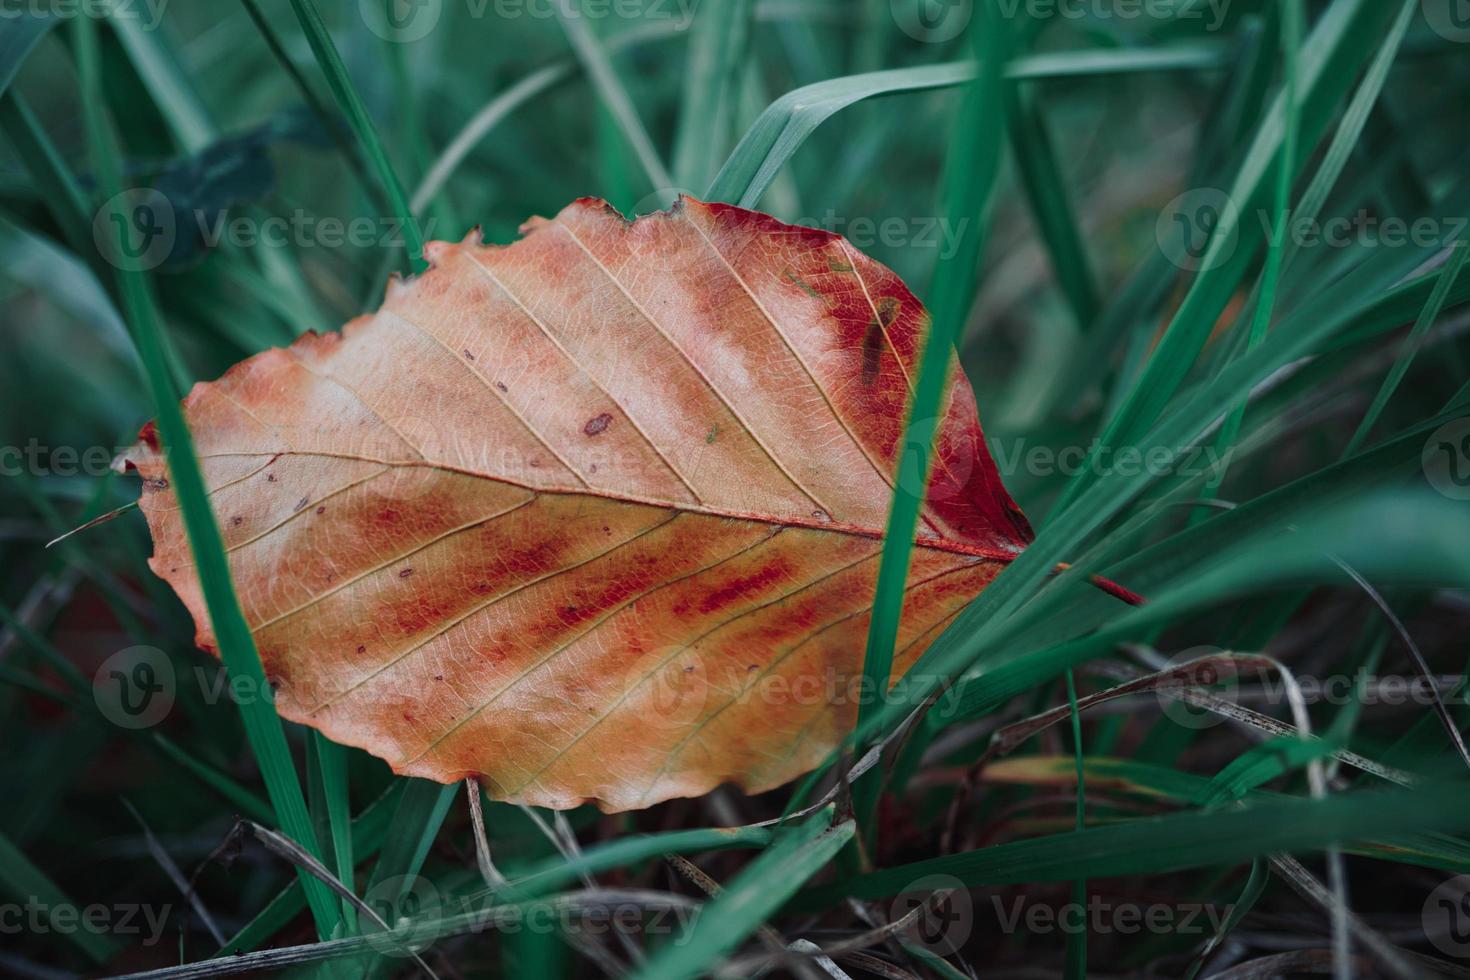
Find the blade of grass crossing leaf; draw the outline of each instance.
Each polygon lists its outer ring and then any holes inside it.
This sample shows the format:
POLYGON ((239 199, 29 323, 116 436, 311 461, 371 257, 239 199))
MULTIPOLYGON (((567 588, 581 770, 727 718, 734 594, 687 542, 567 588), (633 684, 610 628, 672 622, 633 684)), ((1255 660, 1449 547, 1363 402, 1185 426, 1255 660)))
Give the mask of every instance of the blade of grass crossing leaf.
POLYGON ((831 825, 831 813, 825 809, 788 831, 726 885, 725 891, 702 907, 693 925, 655 956, 635 975, 638 980, 679 980, 704 975, 710 968, 758 928, 809 879, 827 865, 853 835, 852 821, 831 825))
MULTIPOLYGON (((169 453, 170 469, 222 659, 233 678, 248 678, 260 691, 268 688, 253 638, 235 595, 221 537, 168 368, 168 343, 145 275, 119 267, 117 278, 126 316, 137 344, 156 411, 159 434, 169 453)), ((282 829, 300 844, 315 851, 310 820, 281 723, 268 699, 247 699, 240 702, 241 718, 282 829)), ((117 200, 122 193, 119 157, 100 91, 99 55, 94 24, 85 16, 73 22, 79 76, 82 80, 88 142, 101 191, 110 203, 113 226, 122 228, 127 218, 117 200)), ((300 871, 320 934, 329 937, 337 920, 336 903, 322 883, 300 871)))
POLYGON ((659 155, 626 90, 613 68, 605 50, 588 25, 586 16, 579 7, 580 0, 556 0, 562 26, 574 52, 593 85, 598 97, 613 116, 638 158, 654 191, 672 189, 676 184, 659 155))
POLYGON ((689 46, 689 57, 673 155, 673 176, 678 187, 703 188, 711 180, 727 152, 736 91, 741 78, 741 65, 748 41, 755 4, 752 0, 726 0, 722 3, 705 5, 696 16, 689 46))
MULTIPOLYGON (((1275 202, 1271 238, 1261 279, 1260 291, 1249 330, 1246 351, 1254 350, 1264 337, 1273 316, 1284 256, 1288 225, 1291 220, 1291 191, 1296 167, 1299 124, 1299 55, 1305 15, 1302 0, 1283 0, 1281 31, 1285 110, 1282 148, 1276 168, 1275 202)), ((1246 405, 1242 402, 1237 404, 1226 418, 1216 441, 1226 460, 1238 437, 1246 405)), ((1227 472, 1223 464, 1206 487, 1204 496, 1214 498, 1227 472)))
POLYGON ((1352 455, 1363 444, 1389 401, 1398 388, 1423 343, 1425 334, 1438 318, 1449 294, 1470 255, 1470 249, 1463 231, 1450 248, 1449 255, 1440 273, 1433 292, 1417 319, 1369 408, 1349 441, 1345 454, 1352 455))
MULTIPOLYGON (((25 904, 32 903, 53 912, 83 908, 74 902, 21 852, 6 836, 0 833, 0 889, 25 904)), ((61 934, 93 962, 99 965, 104 964, 120 950, 115 941, 92 928, 65 927, 59 923, 51 931, 61 934)))
MULTIPOLYGON (((917 521, 928 482, 932 445, 932 421, 952 367, 955 338, 960 334, 974 291, 975 278, 985 243, 988 205, 1000 168, 1004 137, 1003 69, 1009 42, 1009 26, 988 2, 981 5, 971 28, 980 70, 961 107, 946 168, 944 208, 953 227, 972 227, 953 254, 939 258, 927 307, 932 314, 909 407, 903 443, 897 455, 904 470, 897 474, 882 550, 863 665, 863 690, 887 693, 917 521)), ((859 780, 854 789, 855 813, 867 834, 882 778, 875 770, 859 780)), ((874 705, 866 700, 859 710, 859 729, 871 717, 874 705)))
MULTIPOLYGON (((999 647, 1010 625, 1010 617, 1052 574, 1058 561, 1075 560, 1085 536, 1095 532, 1154 481, 1168 466, 1166 462, 1130 475, 1116 474, 1087 488, 1076 505, 1057 514, 1030 545, 971 603, 910 669, 909 676, 921 679, 905 689, 905 697, 883 704, 868 723, 853 734, 855 739, 871 738, 890 731, 944 679, 970 669, 999 647)), ((1158 422, 1139 448, 1174 459, 1194 445, 1219 417, 1220 406, 1233 404, 1270 374, 1340 334, 1352 333, 1360 339, 1391 328, 1424 304, 1434 277, 1429 275, 1394 288, 1387 293, 1343 305, 1330 295, 1293 312, 1257 350, 1233 361, 1158 422)), ((1056 608, 1057 598, 1072 595, 1059 587, 1063 581, 1088 571, 1083 565, 1063 575, 1032 608, 1039 614, 1056 608)), ((1470 297, 1470 287, 1457 286, 1451 293, 1463 301, 1470 297)), ((1395 257, 1381 253, 1378 261, 1393 262, 1395 257)), ((1204 470, 1191 480, 1201 483, 1207 474, 1204 470)))
POLYGON ((344 63, 314 3, 310 0, 291 0, 291 5, 338 106, 343 111, 387 197, 401 228, 411 270, 422 273, 426 268, 422 232, 415 220, 402 185, 390 162, 378 132, 351 80, 344 63))

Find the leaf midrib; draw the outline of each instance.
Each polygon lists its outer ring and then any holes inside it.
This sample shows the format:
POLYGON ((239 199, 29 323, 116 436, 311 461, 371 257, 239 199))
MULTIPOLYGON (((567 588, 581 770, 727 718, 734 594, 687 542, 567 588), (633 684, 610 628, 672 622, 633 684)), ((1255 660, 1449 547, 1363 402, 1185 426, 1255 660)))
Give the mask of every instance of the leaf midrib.
MULTIPOLYGON (((288 456, 354 460, 395 468, 425 468, 495 482, 540 494, 592 497, 617 503, 658 507, 670 510, 738 520, 832 532, 880 540, 884 537, 884 529, 835 521, 821 521, 808 517, 724 510, 708 506, 674 502, 627 493, 616 493, 585 487, 541 486, 501 476, 422 459, 392 460, 361 454, 290 449, 257 451, 223 452, 199 454, 199 459, 269 457, 273 459, 288 456)), ((946 538, 920 537, 914 539, 917 547, 1001 562, 1010 562, 1017 558, 1021 550, 1010 551, 956 541, 946 538)))

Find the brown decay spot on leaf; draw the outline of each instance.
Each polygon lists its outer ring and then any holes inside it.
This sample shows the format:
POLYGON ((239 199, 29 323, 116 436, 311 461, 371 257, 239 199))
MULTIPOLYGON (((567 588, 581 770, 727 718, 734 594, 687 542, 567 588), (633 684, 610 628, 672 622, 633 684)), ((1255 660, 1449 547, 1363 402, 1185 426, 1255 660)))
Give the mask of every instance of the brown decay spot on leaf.
MULTIPOLYGON (((385 758, 398 773, 450 782, 478 773, 496 798, 564 809, 592 801, 607 810, 635 809, 730 782, 755 793, 785 783, 818 765, 854 724, 857 705, 764 700, 747 676, 766 671, 793 681, 829 670, 858 673, 901 442, 904 408, 927 315, 896 275, 827 232, 791 226, 754 211, 687 200, 677 209, 626 222, 603 202, 582 199, 551 219, 534 219, 516 244, 432 243, 430 272, 392 285, 380 313, 357 318, 341 334, 305 335, 290 349, 262 352, 192 392, 184 404, 217 513, 272 529, 230 551, 231 570, 269 677, 280 677, 279 713, 385 758), (298 517, 312 497, 264 493, 244 477, 264 460, 267 482, 311 489, 321 521, 298 517), (434 404, 432 440, 403 418, 434 404), (481 361, 517 378, 517 391, 467 365, 481 361), (659 276, 622 274, 676 256, 659 276), (587 330, 588 297, 597 296, 597 330, 587 330)), ((935 479, 923 509, 900 627, 894 677, 903 672, 1031 537, 986 453, 969 386, 958 372, 942 400, 935 479)), ((185 599, 207 650, 215 645, 153 427, 123 457, 145 480, 141 506, 156 541, 152 565, 185 599)))
POLYGON ((876 310, 869 320, 863 337, 863 383, 871 384, 877 377, 880 369, 882 356, 887 344, 886 331, 898 316, 899 304, 893 297, 885 296, 876 305, 876 310))

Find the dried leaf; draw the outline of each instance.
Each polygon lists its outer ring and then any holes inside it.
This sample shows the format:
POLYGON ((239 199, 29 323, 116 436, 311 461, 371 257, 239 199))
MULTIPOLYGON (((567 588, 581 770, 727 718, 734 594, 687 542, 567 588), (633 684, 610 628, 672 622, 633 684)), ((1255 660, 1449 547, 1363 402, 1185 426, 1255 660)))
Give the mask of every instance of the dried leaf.
MULTIPOLYGON (((865 635, 893 481, 923 479, 896 458, 926 313, 898 277, 831 233, 786 225, 757 212, 685 199, 671 211, 628 222, 600 200, 580 199, 551 220, 533 219, 510 247, 432 243, 427 274, 392 285, 378 313, 246 360, 184 401, 242 600, 282 715, 385 758, 397 772, 446 782, 475 777, 494 798, 563 809, 590 800, 617 811, 703 793, 726 780, 754 792, 778 786, 817 765, 856 721, 865 635)), ((1030 539, 1029 525, 1006 493, 983 442, 971 389, 957 370, 933 427, 937 454, 909 578, 895 678, 1030 539)), ((185 600, 206 650, 214 643, 160 449, 151 425, 123 459, 143 477, 142 507, 156 541, 152 566, 185 600)))

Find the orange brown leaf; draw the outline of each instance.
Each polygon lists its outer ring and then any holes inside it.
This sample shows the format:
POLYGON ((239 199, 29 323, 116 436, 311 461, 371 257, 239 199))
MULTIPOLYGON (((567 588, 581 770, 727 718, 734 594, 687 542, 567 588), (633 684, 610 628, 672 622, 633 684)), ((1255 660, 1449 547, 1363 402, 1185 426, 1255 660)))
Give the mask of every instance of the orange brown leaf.
MULTIPOLYGON (((283 715, 384 758, 400 773, 448 782, 475 775, 494 798, 562 809, 593 800, 606 810, 627 810, 733 783, 752 792, 775 787, 818 765, 855 722, 868 618, 894 480, 920 480, 896 458, 927 314, 898 277, 833 234, 784 224, 762 213, 686 199, 672 210, 628 222, 600 200, 581 199, 552 219, 532 219, 512 246, 431 243, 429 272, 391 287, 379 312, 247 359, 184 401, 243 608, 283 715)), ((908 579, 895 678, 1031 538, 985 447, 969 385, 956 369, 934 425, 936 457, 908 579)), ((214 642, 162 452, 150 427, 123 459, 144 478, 141 505, 155 540, 154 570, 175 588, 195 618, 201 647, 214 642)))

